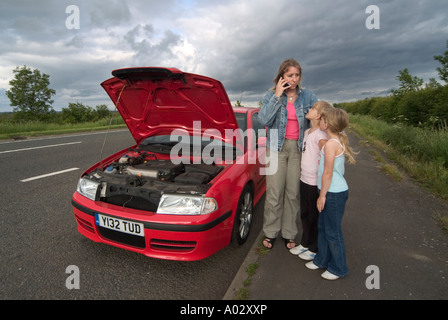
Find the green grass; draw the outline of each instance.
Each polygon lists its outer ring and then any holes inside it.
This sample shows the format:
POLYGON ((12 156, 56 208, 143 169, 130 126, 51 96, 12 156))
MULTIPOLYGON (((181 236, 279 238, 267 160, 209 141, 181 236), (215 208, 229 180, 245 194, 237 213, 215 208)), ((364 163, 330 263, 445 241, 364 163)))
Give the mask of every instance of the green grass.
POLYGON ((121 117, 116 116, 111 119, 104 119, 92 122, 77 124, 43 123, 45 122, 35 121, 20 123, 5 121, 0 122, 0 139, 22 139, 30 136, 51 135, 81 132, 103 130, 109 128, 109 123, 111 129, 120 128, 124 128, 126 127, 121 117))
POLYGON ((259 259, 269 253, 270 249, 265 248, 262 243, 262 239, 261 241, 257 248, 256 247, 256 252, 258 257, 257 261, 254 262, 249 265, 246 269, 247 277, 243 282, 243 286, 239 289, 234 298, 234 300, 248 300, 250 295, 250 293, 249 289, 252 282, 252 278, 256 273, 257 270, 259 266, 259 259))
POLYGON ((447 214, 437 213, 435 217, 435 218, 439 223, 444 232, 448 234, 448 216, 447 214))
MULTIPOLYGON (((430 192, 445 201, 448 200, 448 129, 446 126, 438 130, 421 128, 402 125, 393 125, 369 116, 361 115, 354 115, 350 114, 350 127, 363 137, 369 143, 385 153, 387 158, 391 160, 401 168, 411 177, 430 192)), ((389 174, 397 181, 401 180, 402 175, 399 169, 393 164, 387 162, 375 151, 369 151, 380 164, 382 170, 389 174)), ((448 213, 438 215, 437 219, 445 231, 448 230, 448 213)))
POLYGON ((387 162, 376 150, 372 149, 368 151, 380 165, 381 170, 390 176, 396 181, 401 181, 403 177, 403 175, 399 169, 393 164, 387 162))
POLYGON ((448 128, 443 128, 440 130, 424 129, 415 127, 400 125, 392 125, 369 116, 359 115, 350 115, 351 128, 357 132, 372 144, 385 152, 388 158, 395 162, 401 167, 414 179, 424 186, 433 193, 443 199, 448 201, 448 128))
POLYGON ((243 287, 240 288, 236 294, 234 300, 248 300, 249 298, 249 288, 248 288, 252 282, 251 281, 252 278, 255 274, 258 267, 258 262, 254 262, 256 263, 251 263, 246 269, 246 274, 247 272, 248 276, 243 282, 243 287))

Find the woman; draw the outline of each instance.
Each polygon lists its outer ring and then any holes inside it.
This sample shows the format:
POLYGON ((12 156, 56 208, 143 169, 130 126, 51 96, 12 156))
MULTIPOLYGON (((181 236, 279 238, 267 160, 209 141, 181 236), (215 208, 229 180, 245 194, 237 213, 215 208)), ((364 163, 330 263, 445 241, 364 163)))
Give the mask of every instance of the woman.
POLYGON ((262 245, 271 250, 279 233, 285 240, 285 246, 290 249, 296 246, 294 240, 298 232, 296 221, 299 209, 299 191, 301 148, 305 129, 309 129, 309 120, 305 119, 305 115, 318 99, 311 91, 301 88, 302 72, 300 64, 295 59, 289 59, 282 62, 274 79, 274 87, 267 92, 262 101, 262 107, 259 113, 260 123, 268 128, 267 139, 267 166, 272 166, 275 160, 277 168, 265 176, 267 184, 263 228, 265 238, 262 245))

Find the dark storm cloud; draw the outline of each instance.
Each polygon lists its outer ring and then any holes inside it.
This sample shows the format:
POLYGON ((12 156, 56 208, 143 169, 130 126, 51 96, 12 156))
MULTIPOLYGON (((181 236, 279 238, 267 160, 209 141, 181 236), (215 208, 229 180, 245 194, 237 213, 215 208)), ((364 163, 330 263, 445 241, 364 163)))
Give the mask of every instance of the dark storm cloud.
POLYGON ((134 65, 141 65, 143 66, 148 64, 148 62, 155 61, 168 57, 169 58, 174 57, 171 48, 175 47, 180 42, 180 36, 175 34, 171 31, 167 30, 156 40, 153 25, 136 25, 132 30, 128 31, 124 37, 124 41, 132 50, 134 54, 131 63, 134 65))
MULTIPOLYGON (((447 19, 443 13, 448 9, 447 3, 442 1, 411 2, 395 1, 383 1, 378 4, 380 11, 380 30, 368 30, 365 26, 365 21, 368 16, 365 12, 368 2, 358 2, 353 6, 343 5, 341 1, 330 2, 319 2, 320 6, 308 3, 313 10, 308 10, 302 0, 289 7, 295 15, 283 17, 283 24, 270 25, 275 32, 275 36, 266 37, 266 44, 246 52, 246 68, 240 66, 241 79, 245 78, 244 70, 250 70, 257 66, 266 66, 255 74, 258 79, 272 79, 278 65, 283 58, 294 57, 302 64, 304 75, 304 85, 317 93, 321 98, 336 101, 344 101, 386 94, 397 85, 396 76, 399 70, 407 68, 414 74, 427 80, 431 76, 436 77, 434 55, 442 53, 447 39, 447 19), (250 57, 254 57, 252 65, 250 57)), ((260 81, 247 88, 248 91, 257 92, 262 89, 260 81)), ((252 82, 236 81, 231 88, 235 90, 252 82)))
MULTIPOLYGON (((444 0, 412 1, 398 0, 359 1, 323 0, 281 0, 273 1, 255 0, 223 1, 182 0, 151 1, 135 0, 91 1, 47 0, 37 1, 3 1, 0 16, 0 90, 6 90, 14 68, 21 65, 28 65, 50 75, 51 86, 57 91, 54 107, 59 109, 77 101, 92 105, 110 102, 98 84, 109 77, 113 69, 134 66, 167 66, 216 78, 223 82, 232 102, 243 97, 243 103, 255 106, 269 87, 281 61, 287 58, 296 58, 303 66, 304 86, 317 93, 319 98, 336 102, 386 95, 399 84, 395 78, 400 70, 408 68, 411 74, 428 81, 430 77, 438 78, 436 70, 438 64, 432 56, 443 54, 448 38, 448 2, 444 0), (380 30, 367 30, 365 23, 368 16, 365 9, 373 3, 380 9, 380 30), (66 7, 75 3, 80 11, 80 29, 66 29, 66 7)), ((0 112, 12 110, 4 96, 0 101, 0 112)))

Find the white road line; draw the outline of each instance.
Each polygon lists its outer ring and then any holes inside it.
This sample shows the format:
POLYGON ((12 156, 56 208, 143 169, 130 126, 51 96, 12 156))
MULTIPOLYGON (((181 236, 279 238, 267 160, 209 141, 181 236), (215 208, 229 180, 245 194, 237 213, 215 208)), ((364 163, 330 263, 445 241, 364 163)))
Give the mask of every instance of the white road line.
MULTIPOLYGON (((99 131, 95 132, 82 133, 72 134, 64 134, 52 136, 48 136, 37 138, 33 137, 21 140, 14 140, 0 141, 0 145, 3 144, 13 144, 26 142, 41 141, 43 140, 58 139, 74 137, 79 137, 84 136, 95 135, 106 134, 106 131, 99 131)), ((109 133, 115 133, 129 131, 126 127, 125 129, 122 129, 110 130, 109 133)))
POLYGON ((62 146, 77 144, 82 143, 81 141, 77 141, 77 142, 64 143, 58 144, 49 145, 34 147, 18 149, 2 151, 0 151, 0 154, 7 153, 24 151, 31 150, 46 148, 62 146))
POLYGON ((21 180, 19 181, 23 182, 27 182, 43 178, 56 175, 73 171, 78 170, 80 169, 78 168, 71 168, 69 169, 63 170, 46 174, 33 177, 21 180))

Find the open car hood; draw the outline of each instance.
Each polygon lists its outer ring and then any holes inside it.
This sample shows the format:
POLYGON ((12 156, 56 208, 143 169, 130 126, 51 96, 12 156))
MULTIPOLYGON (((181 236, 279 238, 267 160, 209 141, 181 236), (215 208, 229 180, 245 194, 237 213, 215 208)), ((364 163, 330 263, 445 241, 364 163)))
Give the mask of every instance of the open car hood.
MULTIPOLYGON (((174 129, 182 129, 190 134, 197 133, 203 134, 206 129, 217 129, 224 141, 226 129, 236 130, 238 126, 231 104, 222 83, 214 79, 199 75, 186 73, 174 68, 140 67, 142 68, 133 68, 119 69, 112 72, 113 77, 105 81, 101 84, 117 108, 134 138, 137 143, 150 136, 157 135, 171 134, 174 129), (193 121, 200 121, 200 130, 197 122, 194 126, 193 121)), ((234 138, 225 142, 235 144, 234 138)))

